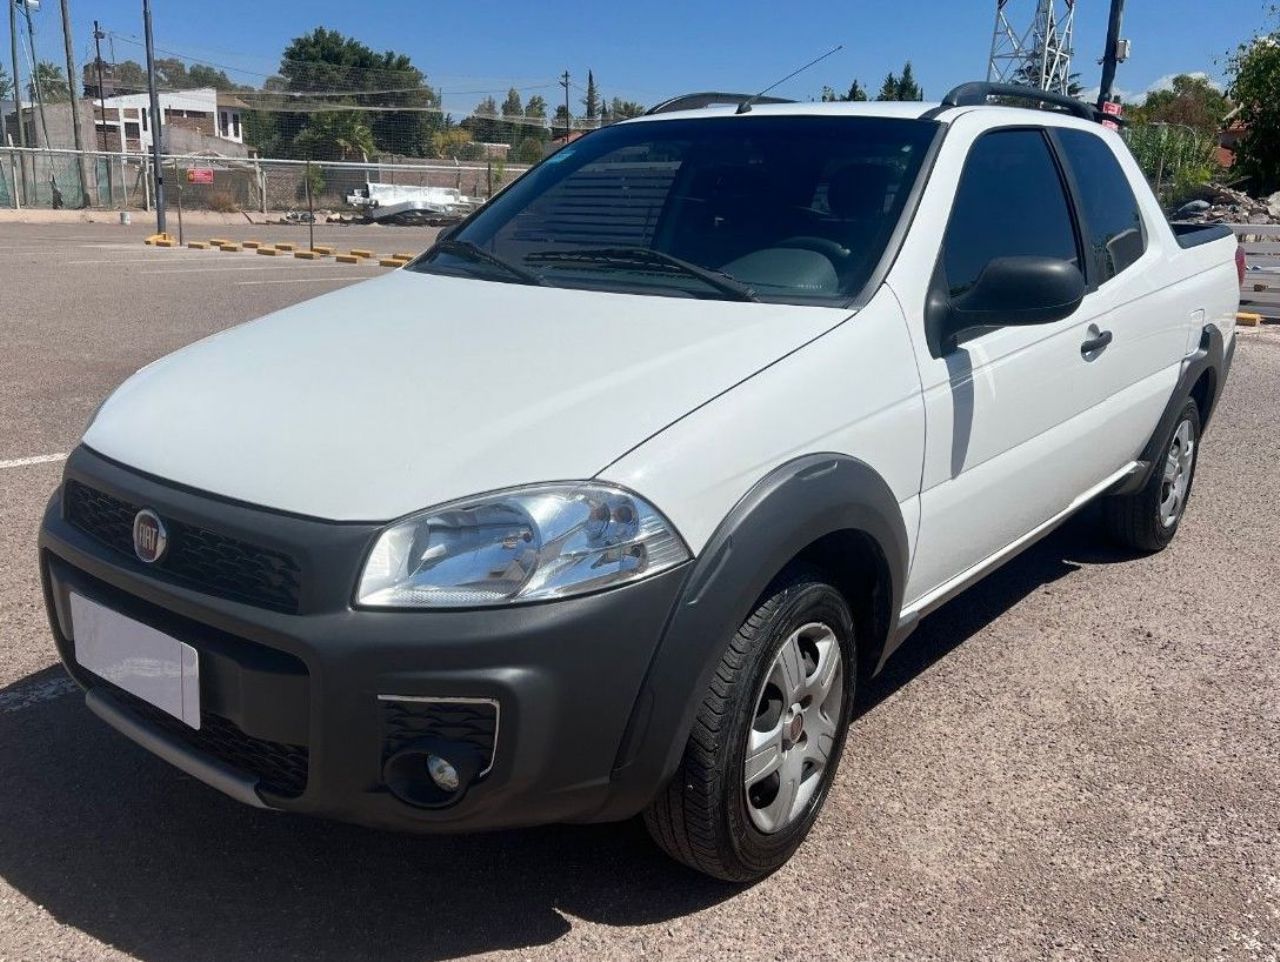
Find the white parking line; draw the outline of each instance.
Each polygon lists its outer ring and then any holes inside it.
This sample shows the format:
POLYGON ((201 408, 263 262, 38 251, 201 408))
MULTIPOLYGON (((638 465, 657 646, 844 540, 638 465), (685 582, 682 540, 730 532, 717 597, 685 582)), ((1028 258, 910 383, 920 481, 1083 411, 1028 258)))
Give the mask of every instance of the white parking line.
POLYGON ((369 275, 348 275, 332 277, 313 277, 290 279, 235 282, 237 286, 249 286, 316 282, 330 282, 368 279, 369 275))
POLYGON ((65 453, 55 453, 9 460, 0 460, 0 469, 7 469, 63 461, 69 456, 65 453))

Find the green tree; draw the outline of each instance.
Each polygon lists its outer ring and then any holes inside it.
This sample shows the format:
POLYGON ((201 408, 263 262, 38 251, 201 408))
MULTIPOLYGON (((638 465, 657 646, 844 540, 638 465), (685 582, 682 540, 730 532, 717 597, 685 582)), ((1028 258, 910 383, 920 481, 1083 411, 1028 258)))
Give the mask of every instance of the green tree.
POLYGON ((1229 63, 1231 82, 1229 92, 1233 101, 1239 105, 1236 119, 1246 130, 1236 148, 1236 170, 1248 178, 1254 192, 1267 194, 1280 189, 1280 29, 1240 47, 1229 63))
POLYGON ((0 65, 0 99, 5 99, 11 96, 13 85, 3 65, 0 65))
POLYGON ((294 140, 295 146, 312 159, 345 161, 365 158, 376 150, 372 130, 364 121, 362 112, 352 110, 319 112, 312 116, 305 127, 294 140))
POLYGON ((640 116, 645 112, 645 106, 638 102, 615 97, 610 101, 610 115, 613 120, 618 121, 640 116))
POLYGON ((566 106, 563 104, 558 104, 555 109, 554 113, 553 128, 558 132, 557 136, 563 136, 567 128, 572 125, 573 119, 568 113, 566 106))
POLYGON ((236 91, 243 88, 230 79, 224 71, 200 64, 196 64, 189 67, 188 72, 188 82, 192 88, 212 88, 222 91, 236 91))
POLYGON ((876 98, 879 101, 920 101, 924 99, 924 91, 915 81, 912 65, 909 61, 904 64, 901 75, 896 75, 891 72, 886 77, 876 98))
POLYGON ((37 65, 35 78, 27 84, 28 93, 31 98, 36 99, 36 91, 38 82, 40 95, 45 103, 60 103, 70 101, 70 90, 63 69, 54 63, 46 61, 40 61, 37 65))
POLYGON ((178 90, 189 89, 193 86, 189 80, 186 63, 178 58, 156 58, 155 67, 158 88, 169 90, 178 90))
POLYGON ((866 102, 868 98, 867 92, 858 80, 854 79, 845 94, 839 94, 829 86, 823 88, 821 98, 822 102, 866 102))
MULTIPOLYGON (((440 126, 439 96, 407 56, 390 50, 379 54, 358 40, 321 27, 293 40, 283 53, 280 70, 288 92, 321 94, 332 103, 334 93, 344 96, 337 102, 352 106, 402 107, 406 110, 378 110, 370 117, 359 110, 360 123, 370 128, 375 149, 420 156, 430 151, 432 132, 440 126)), ((281 132, 296 138, 310 122, 306 115, 276 118, 281 132)))
POLYGON ((145 92, 148 87, 146 71, 138 62, 130 60, 109 65, 104 81, 111 81, 116 94, 124 94, 145 92))
POLYGON ((547 101, 540 95, 536 94, 530 97, 525 107, 525 116, 528 118, 545 119, 547 115, 547 101))
POLYGON ((586 119, 593 122, 599 117, 600 109, 600 99, 593 72, 589 69, 586 93, 582 101, 584 106, 586 119))
POLYGON ((1203 76, 1179 75, 1173 79, 1171 89, 1150 92, 1143 104, 1128 109, 1129 121, 1134 124, 1171 124, 1189 127, 1204 135, 1217 135, 1231 107, 1226 95, 1217 89, 1203 76))
POLYGON ((1176 207, 1193 197, 1197 189, 1212 180, 1218 173, 1216 132, 1207 133, 1188 126, 1164 123, 1132 123, 1122 130, 1131 151, 1162 203, 1168 207, 1176 207))
POLYGON ((520 93, 516 88, 510 88, 501 107, 501 113, 504 118, 521 117, 525 116, 525 110, 520 93))
POLYGON ((536 137, 526 137, 520 141, 512 153, 512 158, 516 163, 525 164, 534 164, 542 159, 544 148, 544 141, 536 137))

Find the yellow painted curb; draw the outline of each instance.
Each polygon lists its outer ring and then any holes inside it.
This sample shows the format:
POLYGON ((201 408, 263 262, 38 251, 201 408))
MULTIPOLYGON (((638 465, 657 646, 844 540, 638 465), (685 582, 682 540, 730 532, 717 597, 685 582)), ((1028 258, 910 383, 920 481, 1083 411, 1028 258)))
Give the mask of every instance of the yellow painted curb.
POLYGON ((227 239, 217 238, 212 238, 209 242, 212 246, 219 247, 234 243, 233 241, 227 239))
POLYGON ((261 241, 253 240, 248 240, 243 242, 242 246, 246 249, 259 249, 264 246, 261 241))
POLYGON ((166 238, 162 239, 158 239, 154 241, 154 246, 161 248, 173 248, 177 246, 176 241, 166 238))
POLYGON ((242 249, 239 244, 231 242, 226 242, 218 246, 220 250, 226 252, 238 252, 242 249))
MULTIPOLYGON (((274 247, 260 246, 256 248, 258 255, 276 256, 281 253, 286 253, 283 251, 274 247)), ((244 246, 248 248, 248 243, 244 246)))
POLYGON ((202 250, 210 249, 211 245, 209 242, 199 241, 187 242, 187 247, 191 249, 202 250))
POLYGON ((349 254, 339 254, 335 256, 335 261, 338 263, 351 264, 358 264, 362 262, 362 258, 358 256, 349 254))
POLYGON ((398 268, 403 266, 409 261, 406 259, 398 258, 392 257, 394 258, 383 258, 378 261, 379 266, 398 268))
POLYGON ((317 254, 330 256, 336 254, 336 248, 324 245, 317 245, 310 249, 317 254))
POLYGON ((323 252, 312 250, 300 250, 292 252, 295 258, 307 260, 316 260, 321 259, 326 256, 323 252))
POLYGON ((1259 326, 1263 320, 1261 314, 1241 312, 1237 314, 1237 322, 1243 326, 1259 326))
POLYGON ((281 242, 274 245, 277 249, 282 251, 291 252, 296 249, 296 244, 292 242, 281 242))
POLYGON ((418 255, 409 253, 393 253, 392 257, 396 259, 407 261, 414 259, 418 255))
POLYGON ((365 249, 351 249, 349 255, 360 258, 370 258, 375 256, 373 251, 365 249))
POLYGON ((173 241, 172 237, 166 233, 156 233, 158 234, 149 235, 144 241, 144 245, 161 246, 161 241, 173 241))

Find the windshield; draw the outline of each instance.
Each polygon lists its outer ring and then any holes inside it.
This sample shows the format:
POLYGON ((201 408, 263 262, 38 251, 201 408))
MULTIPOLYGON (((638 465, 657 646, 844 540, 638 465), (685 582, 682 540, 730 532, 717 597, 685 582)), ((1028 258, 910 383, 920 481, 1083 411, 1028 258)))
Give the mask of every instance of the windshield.
POLYGON ((482 278, 489 280, 636 293, 797 303, 846 302, 864 287, 888 244, 937 127, 928 121, 863 117, 750 115, 631 123, 604 128, 560 150, 502 193, 439 247, 410 266, 411 270, 482 278))

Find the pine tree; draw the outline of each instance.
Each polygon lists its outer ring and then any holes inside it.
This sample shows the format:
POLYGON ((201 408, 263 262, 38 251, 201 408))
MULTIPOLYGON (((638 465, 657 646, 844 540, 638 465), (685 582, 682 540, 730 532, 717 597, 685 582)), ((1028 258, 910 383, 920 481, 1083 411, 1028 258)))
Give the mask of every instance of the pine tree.
POLYGON ((517 89, 510 88, 501 108, 501 113, 504 118, 518 117, 524 117, 525 110, 521 96, 517 89))
POLYGON ((594 78, 593 72, 589 69, 586 95, 582 101, 585 108, 585 116, 589 121, 593 121, 598 118, 600 109, 600 101, 598 92, 594 78))

